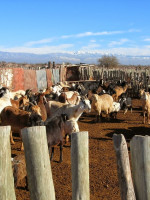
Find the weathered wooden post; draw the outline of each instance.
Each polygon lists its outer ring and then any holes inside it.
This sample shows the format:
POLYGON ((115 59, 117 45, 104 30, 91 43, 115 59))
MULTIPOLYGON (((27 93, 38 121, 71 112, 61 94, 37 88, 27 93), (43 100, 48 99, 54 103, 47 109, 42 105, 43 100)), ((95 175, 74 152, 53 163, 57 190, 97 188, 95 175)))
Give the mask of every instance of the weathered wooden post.
POLYGON ((14 185, 14 181, 12 169, 11 157, 11 153, 10 136, 10 126, 1 126, 0 129, 0 200, 16 200, 14 185))
POLYGON ((88 152, 89 147, 88 136, 88 132, 81 132, 77 133, 72 133, 71 138, 71 160, 72 178, 72 200, 88 200, 90 199, 89 182, 89 150, 88 152))
POLYGON ((150 137, 148 136, 134 136, 131 141, 130 143, 131 157, 131 162, 133 174, 133 178, 135 190, 135 192, 137 200, 149 200, 150 198, 150 137))
POLYGON ((24 146, 26 163, 27 171, 28 182, 31 199, 32 200, 55 200, 55 194, 52 176, 51 169, 50 161, 47 142, 45 126, 36 126, 34 127, 26 128, 22 129, 22 137, 24 146))
POLYGON ((131 174, 129 159, 127 145, 124 137, 121 133, 120 135, 115 134, 113 135, 114 147, 116 152, 117 162, 118 175, 120 188, 121 194, 121 199, 124 200, 134 200, 136 199, 135 196, 133 184, 131 174))

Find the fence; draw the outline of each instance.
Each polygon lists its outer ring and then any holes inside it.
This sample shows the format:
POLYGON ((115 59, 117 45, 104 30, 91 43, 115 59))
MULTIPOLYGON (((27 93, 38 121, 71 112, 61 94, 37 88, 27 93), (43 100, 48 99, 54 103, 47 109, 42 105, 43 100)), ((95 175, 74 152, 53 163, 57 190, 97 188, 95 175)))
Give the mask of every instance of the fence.
MULTIPOLYGON (((40 126, 27 128, 22 129, 22 136, 24 147, 27 173, 30 196, 31 200, 55 200, 55 193, 51 170, 51 166, 48 151, 46 132, 45 126, 40 126)), ((71 148, 72 182, 72 200, 84 199, 89 200, 90 196, 89 187, 89 160, 88 145, 89 147, 88 138, 88 132, 82 132, 78 133, 73 133, 72 136, 71 148)), ((1 178, 0 189, 0 200, 5 200, 3 199, 12 200, 16 200, 14 188, 14 183, 11 162, 10 137, 10 126, 6 126, 4 127, 0 127, 0 169, 1 175, 0 173, 1 178)))
POLYGON ((0 68, 0 85, 9 87, 10 88, 14 91, 20 90, 21 89, 25 90, 33 88, 31 89, 33 90, 31 91, 36 92, 52 85, 53 84, 57 84, 58 82, 65 81, 65 69, 58 68, 54 69, 39 69, 41 70, 18 68, 0 68))
POLYGON ((16 91, 20 89, 25 89, 23 90, 29 89, 32 87, 33 92, 36 92, 47 87, 51 86, 52 84, 56 84, 60 82, 68 81, 68 76, 73 81, 77 79, 77 71, 79 75, 79 81, 95 80, 95 81, 99 82, 100 79, 102 79, 109 82, 126 81, 131 84, 131 88, 129 90, 130 96, 133 97, 137 97, 139 88, 143 88, 147 90, 150 86, 150 69, 148 68, 139 69, 135 67, 136 68, 128 68, 130 67, 122 68, 118 68, 110 69, 104 68, 93 65, 88 65, 84 66, 80 65, 69 67, 71 66, 65 66, 63 63, 62 65, 58 65, 54 67, 56 68, 29 69, 21 67, 6 68, 0 68, 0 85, 9 87, 16 91), (69 72, 68 73, 67 68, 70 68, 69 72), (72 68, 72 72, 71 74, 71 70, 72 68), (76 68, 76 70, 73 69, 76 68))
POLYGON ((130 142, 131 159, 132 175, 131 177, 131 172, 129 158, 127 146, 125 139, 123 135, 118 135, 114 134, 113 136, 114 146, 116 153, 117 160, 118 174, 119 181, 121 194, 121 199, 124 200, 149 200, 150 198, 150 155, 149 157, 150 151, 150 137, 148 136, 134 136, 130 142), (132 178, 133 176, 133 180, 132 182, 132 178))
MULTIPOLYGON (((131 157, 132 175, 131 174, 130 164, 127 146, 124 136, 122 134, 118 135, 114 134, 113 137, 114 144, 114 148, 116 152, 119 184, 120 185, 121 199, 124 200, 150 200, 150 167, 150 156, 149 158, 150 150, 150 136, 134 136, 130 142, 131 157)), ((22 129, 22 137, 24 145, 25 153, 26 166, 28 179, 29 188, 31 200, 55 200, 55 193, 51 170, 51 166, 49 156, 46 135, 46 131, 45 126, 40 126, 27 128, 22 129)), ((73 133, 71 137, 71 154, 72 188, 72 199, 74 200, 83 199, 90 200, 89 179, 89 149, 88 132, 80 132, 78 133, 73 133)), ((12 170, 11 159, 10 136, 10 126, 2 126, 0 129, 0 170, 1 174, 0 193, 0 200, 14 200, 16 199, 14 187, 14 183, 12 170)))

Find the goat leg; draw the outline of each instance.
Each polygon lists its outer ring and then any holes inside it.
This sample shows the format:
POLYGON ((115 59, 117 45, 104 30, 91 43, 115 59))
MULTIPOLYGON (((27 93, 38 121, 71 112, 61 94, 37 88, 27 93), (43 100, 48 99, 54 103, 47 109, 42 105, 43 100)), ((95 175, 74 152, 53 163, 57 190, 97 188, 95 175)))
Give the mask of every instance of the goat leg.
POLYGON ((52 147, 50 159, 51 161, 53 159, 54 151, 54 147, 52 147))
POLYGON ((15 144, 14 139, 13 141, 12 130, 10 133, 10 138, 11 144, 15 144))
POLYGON ((63 149, 63 145, 64 144, 60 143, 60 158, 59 163, 61 163, 63 161, 62 156, 63 149))

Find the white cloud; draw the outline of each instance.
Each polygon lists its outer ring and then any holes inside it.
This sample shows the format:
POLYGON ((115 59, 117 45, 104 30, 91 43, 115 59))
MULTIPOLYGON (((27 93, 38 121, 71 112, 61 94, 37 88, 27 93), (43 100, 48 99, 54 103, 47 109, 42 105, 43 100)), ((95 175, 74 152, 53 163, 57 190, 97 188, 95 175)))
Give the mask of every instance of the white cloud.
POLYGON ((96 49, 101 46, 98 44, 92 43, 86 46, 81 47, 81 50, 86 50, 84 51, 88 50, 86 51, 92 50, 96 48, 96 49))
POLYGON ((32 47, 23 47, 25 46, 20 47, 16 47, 8 48, 0 47, 0 51, 9 52, 23 53, 27 53, 42 54, 52 53, 59 52, 64 52, 69 48, 73 47, 75 45, 71 44, 60 44, 62 45, 54 46, 46 46, 34 48, 32 47))
POLYGON ((95 43, 97 41, 95 40, 90 40, 91 43, 95 43))
POLYGON ((124 38, 122 39, 121 39, 118 41, 113 41, 109 43, 109 46, 121 45, 129 41, 128 39, 124 38))
POLYGON ((71 35, 65 35, 60 37, 64 39, 71 38, 77 38, 90 36, 94 36, 107 35, 120 34, 124 32, 122 31, 105 31, 101 32, 87 32, 71 35))
POLYGON ((88 32, 80 33, 76 34, 66 35, 61 36, 62 39, 73 38, 77 38, 90 36, 94 36, 109 35, 113 35, 126 33, 135 32, 140 32, 140 30, 134 29, 130 29, 126 31, 109 31, 95 32, 88 32))
POLYGON ((44 39, 36 41, 32 41, 25 43, 25 46, 31 46, 39 44, 46 44, 51 42, 55 39, 53 38, 46 38, 48 39, 44 39))
POLYGON ((148 41, 149 43, 150 39, 150 38, 146 38, 145 40, 144 38, 144 41, 148 41))

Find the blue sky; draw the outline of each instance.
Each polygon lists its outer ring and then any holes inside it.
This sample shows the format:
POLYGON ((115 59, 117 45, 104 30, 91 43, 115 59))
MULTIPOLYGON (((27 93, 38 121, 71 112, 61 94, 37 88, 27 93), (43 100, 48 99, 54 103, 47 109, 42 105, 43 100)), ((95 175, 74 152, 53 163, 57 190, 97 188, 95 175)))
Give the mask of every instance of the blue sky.
POLYGON ((0 2, 0 51, 17 52, 23 52, 39 54, 62 52, 68 52, 72 53, 81 52, 97 52, 105 54, 109 53, 116 54, 122 54, 136 56, 142 55, 143 56, 150 56, 150 22, 149 24, 150 16, 150 0, 127 0, 123 1, 119 0, 76 0, 74 1, 68 0, 2 0, 0 2))

